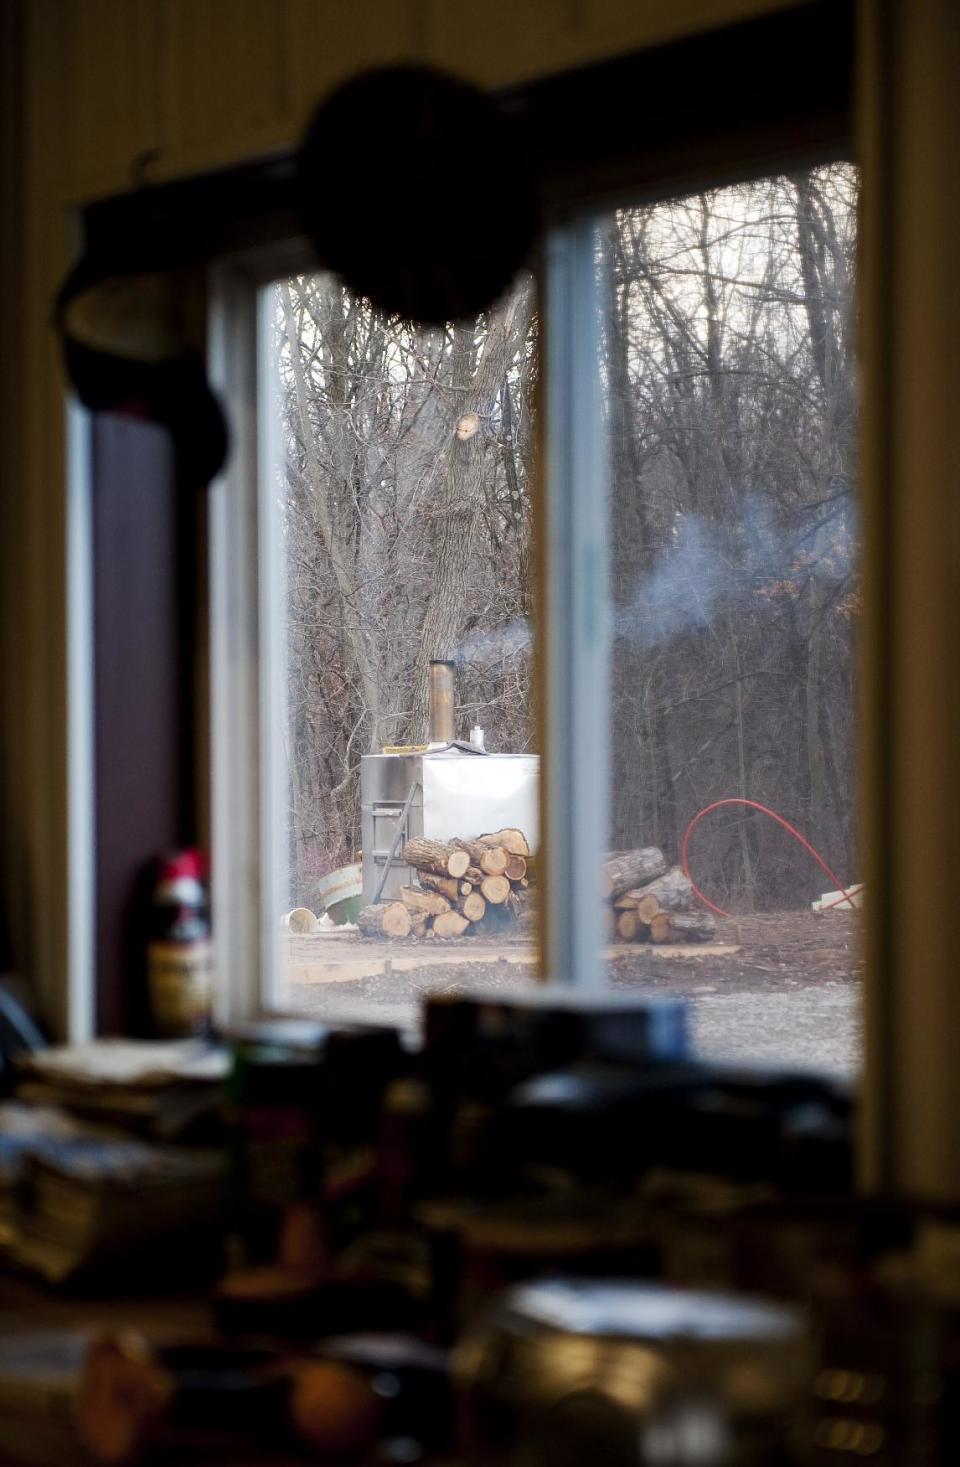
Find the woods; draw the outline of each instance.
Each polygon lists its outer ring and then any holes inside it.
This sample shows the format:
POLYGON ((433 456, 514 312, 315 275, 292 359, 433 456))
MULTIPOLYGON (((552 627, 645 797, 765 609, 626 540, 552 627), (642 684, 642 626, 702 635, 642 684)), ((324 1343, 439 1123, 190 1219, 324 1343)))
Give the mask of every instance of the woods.
POLYGON ((276 316, 286 481, 277 487, 286 550, 289 713, 285 730, 293 888, 306 894, 317 877, 352 857, 359 844, 359 758, 386 745, 425 737, 429 659, 457 657, 461 662, 459 717, 490 728, 493 748, 528 749, 530 742, 530 670, 525 639, 514 648, 490 643, 531 612, 529 490, 536 332, 531 281, 526 281, 489 317, 439 330, 413 330, 377 316, 329 277, 308 277, 279 284, 276 316))
MULTIPOLYGON (((613 770, 609 846, 625 852, 656 846, 674 860, 685 824, 706 802, 737 794, 767 802, 797 824, 843 877, 855 879, 855 646, 859 607, 856 509, 855 248, 857 173, 845 164, 617 212, 598 227, 598 258, 603 306, 601 375, 611 455, 611 522, 613 770)), ((286 556, 289 716, 286 726, 292 903, 308 899, 318 876, 352 858, 359 843, 359 760, 362 753, 424 737, 428 659, 451 656, 458 661, 458 727, 481 723, 488 748, 520 752, 533 748, 531 507, 539 324, 528 279, 490 315, 438 331, 417 330, 380 318, 328 276, 285 281, 277 287, 275 321, 285 463, 276 494, 286 556)), ((818 885, 805 856, 769 822, 727 811, 700 826, 693 851, 698 885, 736 909, 804 906, 818 885)))

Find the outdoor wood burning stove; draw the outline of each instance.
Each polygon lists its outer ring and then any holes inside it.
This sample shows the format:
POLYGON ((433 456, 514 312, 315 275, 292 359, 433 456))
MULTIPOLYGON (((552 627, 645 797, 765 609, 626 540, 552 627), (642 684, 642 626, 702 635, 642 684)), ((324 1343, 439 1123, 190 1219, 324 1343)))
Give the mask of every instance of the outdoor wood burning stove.
POLYGON ((415 836, 444 840, 511 827, 522 829, 533 852, 537 849, 539 837, 539 755, 490 753, 477 745, 455 741, 453 663, 431 663, 430 744, 423 750, 362 756, 361 763, 361 821, 363 856, 363 903, 395 897, 410 880, 410 870, 402 861, 403 844, 415 836))

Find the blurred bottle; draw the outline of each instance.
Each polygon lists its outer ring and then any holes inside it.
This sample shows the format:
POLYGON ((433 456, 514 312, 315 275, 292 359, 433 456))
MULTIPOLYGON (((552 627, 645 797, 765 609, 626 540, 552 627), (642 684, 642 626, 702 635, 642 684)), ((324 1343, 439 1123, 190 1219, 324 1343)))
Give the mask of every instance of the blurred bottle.
POLYGON ((207 892, 202 877, 202 860, 199 850, 187 849, 170 854, 161 861, 151 906, 150 932, 147 949, 148 985, 154 1034, 170 1038, 208 1034, 211 1028, 213 961, 207 892))

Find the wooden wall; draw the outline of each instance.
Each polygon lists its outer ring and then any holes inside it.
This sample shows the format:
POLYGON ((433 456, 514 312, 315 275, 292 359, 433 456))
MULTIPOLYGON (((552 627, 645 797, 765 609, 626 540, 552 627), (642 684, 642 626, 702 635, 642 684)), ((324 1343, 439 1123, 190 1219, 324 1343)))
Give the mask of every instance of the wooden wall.
POLYGON ((285 144, 297 136, 318 97, 353 71, 397 59, 426 60, 490 87, 573 66, 745 16, 784 7, 784 0, 495 0, 472 6, 457 0, 132 0, 32 0, 31 66, 56 68, 62 109, 65 182, 74 198, 124 188, 137 159, 150 158, 145 176, 168 177, 285 144))

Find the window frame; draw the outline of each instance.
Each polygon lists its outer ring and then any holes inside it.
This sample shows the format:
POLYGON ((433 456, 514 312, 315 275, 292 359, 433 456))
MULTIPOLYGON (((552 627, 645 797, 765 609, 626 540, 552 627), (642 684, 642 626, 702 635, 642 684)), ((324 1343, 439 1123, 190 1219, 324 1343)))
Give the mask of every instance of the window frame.
MULTIPOLYGON (((283 277, 317 268, 304 242, 294 238, 235 257, 212 270, 210 376, 238 433, 227 469, 210 490, 213 904, 217 941, 219 1018, 233 1023, 286 1010, 279 922, 287 837, 279 817, 284 779, 274 711, 285 702, 284 660, 276 607, 282 602, 284 577, 269 486, 279 459, 274 434, 277 418, 270 383, 270 331, 266 289, 283 277)), ((607 833, 608 755, 607 476, 599 386, 594 213, 586 209, 570 211, 546 233, 539 280, 545 324, 543 427, 539 436, 535 496, 540 569, 536 628, 538 703, 545 713, 540 730, 544 900, 539 936, 541 978, 579 987, 602 982, 603 937, 599 874, 607 833), (597 900, 573 901, 570 894, 593 890, 597 900)))
MULTIPOLYGON (((538 279, 543 326, 543 381, 536 478, 534 537, 539 565, 536 638, 540 727, 543 900, 539 938, 541 979, 581 988, 603 984, 605 934, 598 875, 608 840, 609 736, 608 464, 600 398, 596 225, 612 201, 605 196, 557 211, 544 235, 538 279)), ((220 266, 214 273, 212 377, 241 433, 220 491, 214 489, 212 587, 214 674, 214 902, 221 938, 222 1015, 233 1020, 286 1010, 279 915, 286 839, 279 816, 284 778, 271 710, 285 705, 284 667, 276 607, 281 604, 283 575, 267 484, 279 460, 271 433, 277 421, 269 382, 273 323, 266 317, 266 287, 283 277, 317 268, 304 242, 291 239, 220 266), (248 643, 230 652, 231 627, 247 626, 248 643), (244 892, 244 915, 237 916, 236 892, 244 892), (234 668, 230 687, 223 672, 234 668)), ((654 191, 657 203, 685 192, 678 184, 654 191)), ((737 179, 761 176, 753 166, 737 179)), ((616 201, 636 204, 633 192, 616 201)))

